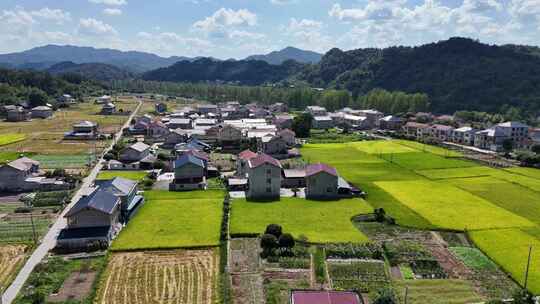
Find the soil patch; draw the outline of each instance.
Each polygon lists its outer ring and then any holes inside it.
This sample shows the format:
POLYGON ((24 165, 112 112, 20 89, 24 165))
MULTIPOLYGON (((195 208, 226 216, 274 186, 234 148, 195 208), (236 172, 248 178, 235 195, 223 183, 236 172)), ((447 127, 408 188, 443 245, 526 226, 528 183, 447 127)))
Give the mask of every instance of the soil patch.
POLYGON ((57 294, 50 295, 47 299, 48 302, 54 302, 54 303, 70 301, 81 301, 87 297, 91 290, 93 284, 96 277, 96 272, 74 272, 65 280, 60 290, 57 294))

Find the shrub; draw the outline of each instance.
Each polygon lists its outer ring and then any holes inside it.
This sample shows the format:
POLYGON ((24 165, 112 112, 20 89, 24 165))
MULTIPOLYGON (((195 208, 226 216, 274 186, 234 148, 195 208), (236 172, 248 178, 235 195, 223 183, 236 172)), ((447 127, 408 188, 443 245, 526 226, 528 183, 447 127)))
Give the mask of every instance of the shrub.
POLYGON ((19 207, 14 210, 14 213, 30 213, 31 211, 31 209, 27 207, 19 207))
POLYGON ((105 154, 103 158, 107 161, 109 161, 115 159, 115 154, 114 154, 110 152, 109 152, 105 154))
POLYGON ((284 248, 290 249, 294 247, 295 245, 295 241, 293 237, 290 233, 284 233, 278 238, 279 247, 284 248))
POLYGON ((396 298, 392 289, 388 288, 382 288, 384 289, 380 289, 377 293, 377 295, 373 304, 395 304, 397 303, 396 298))
POLYGON ((275 236, 276 238, 276 239, 280 237, 282 233, 282 227, 279 225, 275 224, 271 224, 266 227, 265 234, 270 234, 275 236))
POLYGON ((263 258, 273 255, 274 251, 278 246, 278 239, 272 234, 264 234, 261 238, 261 249, 262 247, 263 251, 261 254, 263 258))

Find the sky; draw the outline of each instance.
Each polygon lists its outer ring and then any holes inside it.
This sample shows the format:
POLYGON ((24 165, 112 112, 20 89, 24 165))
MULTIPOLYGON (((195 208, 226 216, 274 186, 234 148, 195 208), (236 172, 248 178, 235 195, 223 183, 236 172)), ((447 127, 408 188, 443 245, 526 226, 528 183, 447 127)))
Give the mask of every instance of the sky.
POLYGON ((239 59, 254 54, 261 54, 291 46, 323 53, 335 47, 345 50, 370 47, 384 47, 398 45, 418 45, 447 39, 454 36, 470 37, 491 44, 519 44, 540 45, 540 0, 285 0, 91 0, 0 0, 0 53, 16 52, 47 44, 65 44, 150 52, 163 56, 211 56, 222 59, 235 58, 239 59))

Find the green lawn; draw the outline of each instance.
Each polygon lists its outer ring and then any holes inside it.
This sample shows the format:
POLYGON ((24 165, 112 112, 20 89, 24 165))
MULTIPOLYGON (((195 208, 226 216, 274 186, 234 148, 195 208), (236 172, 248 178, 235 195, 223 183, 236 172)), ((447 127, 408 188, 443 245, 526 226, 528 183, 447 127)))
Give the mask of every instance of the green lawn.
POLYGON ((360 151, 365 153, 378 155, 381 154, 409 153, 417 152, 417 150, 400 144, 394 141, 366 141, 362 142, 352 143, 348 145, 360 151))
POLYGON ((0 146, 8 145, 11 144, 22 141, 26 139, 26 135, 24 134, 10 133, 6 133, 8 134, 2 134, 0 137, 0 146))
POLYGON ((504 170, 511 172, 523 175, 537 179, 540 179, 540 169, 531 168, 519 167, 511 167, 513 168, 508 168, 504 170))
POLYGON ((497 228, 522 227, 531 227, 535 225, 528 220, 512 213, 470 193, 450 185, 428 181, 420 180, 415 181, 388 181, 376 182, 375 184, 396 198, 403 204, 414 210, 433 224, 438 227, 443 229, 462 230, 473 230, 497 228))
POLYGON ((100 180, 107 180, 112 179, 116 177, 122 177, 128 179, 130 179, 136 181, 140 181, 144 179, 148 174, 147 172, 143 171, 120 171, 113 170, 109 171, 101 171, 98 175, 97 179, 100 180))
POLYGON ((231 234, 259 234, 264 232, 266 226, 273 223, 281 225, 284 231, 292 233, 295 238, 305 234, 310 242, 316 243, 339 242, 365 242, 369 239, 357 229, 351 222, 351 218, 356 215, 369 213, 374 210, 364 201, 360 199, 346 199, 330 202, 313 201, 297 198, 283 198, 279 201, 267 203, 249 202, 244 199, 235 199, 232 204, 231 225, 231 234))
POLYGON ((416 152, 412 153, 400 153, 383 156, 386 161, 393 163, 410 170, 442 169, 453 168, 459 168, 474 167, 478 165, 470 161, 466 161, 456 158, 448 158, 427 152, 416 152))
POLYGON ((465 178, 473 177, 490 176, 497 170, 488 167, 478 166, 476 167, 459 168, 439 169, 419 170, 415 172, 429 179, 434 180, 444 179, 465 178))
POLYGON ((54 155, 37 155, 32 158, 40 162, 41 167, 50 169, 63 168, 82 168, 86 166, 89 162, 89 156, 91 161, 93 160, 93 156, 83 154, 71 155, 62 155, 56 154, 54 155))
POLYGON ((450 247, 450 251, 457 257, 467 266, 471 268, 479 270, 488 269, 495 269, 496 265, 486 256, 482 252, 476 248, 468 247, 450 247))
POLYGON ((470 236, 476 245, 492 259, 506 270, 519 283, 523 286, 525 275, 525 271, 527 263, 529 246, 533 246, 533 249, 529 279, 528 289, 538 296, 540 293, 540 256, 540 240, 525 232, 519 229, 505 229, 501 230, 495 230, 475 231, 470 233, 470 236))
POLYGON ((403 140, 392 140, 395 142, 407 147, 412 148, 418 151, 427 152, 441 156, 448 157, 462 157, 463 155, 459 152, 446 149, 441 147, 430 145, 425 144, 413 141, 403 140))
MULTIPOLYGON (((20 154, 21 153, 15 152, 1 152, 0 150, 0 165, 3 164, 10 162, 19 158, 20 154)), ((26 156, 31 157, 30 155, 25 154, 26 156)))
POLYGON ((404 281, 396 282, 396 291, 401 299, 404 299, 405 287, 409 287, 408 292, 407 303, 414 304, 424 304, 428 303, 433 304, 454 304, 477 303, 485 300, 474 291, 474 287, 470 282, 463 280, 408 280, 404 281))
POLYGON ((217 190, 209 190, 205 191, 181 192, 155 191, 148 191, 144 194, 146 202, 113 243, 112 250, 118 251, 127 250, 133 250, 171 248, 180 248, 214 246, 219 245, 219 241, 224 192, 217 190))

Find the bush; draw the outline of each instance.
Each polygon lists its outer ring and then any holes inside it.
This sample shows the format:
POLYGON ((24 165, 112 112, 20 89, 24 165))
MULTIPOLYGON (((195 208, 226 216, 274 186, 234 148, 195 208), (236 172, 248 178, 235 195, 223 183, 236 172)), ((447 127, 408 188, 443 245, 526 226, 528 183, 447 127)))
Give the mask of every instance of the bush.
POLYGON ((115 156, 116 155, 110 152, 109 152, 105 154, 103 158, 104 158, 104 160, 108 161, 112 160, 116 158, 115 156))
POLYGON ((284 233, 278 238, 279 247, 284 248, 290 249, 294 247, 295 245, 295 241, 293 237, 290 233, 284 233))
POLYGON ((275 236, 276 238, 276 239, 280 237, 282 233, 282 227, 279 225, 275 224, 271 224, 266 227, 265 234, 270 234, 275 236))
POLYGON ((261 248, 264 250, 261 254, 262 257, 265 258, 269 256, 273 255, 274 251, 278 246, 278 239, 272 234, 264 234, 261 238, 261 248))
POLYGON ((388 288, 383 288, 377 292, 377 295, 373 304, 395 304, 397 303, 396 298, 392 289, 388 288))
POLYGON ((31 209, 27 207, 19 207, 14 210, 14 213, 30 213, 31 211, 31 209))

